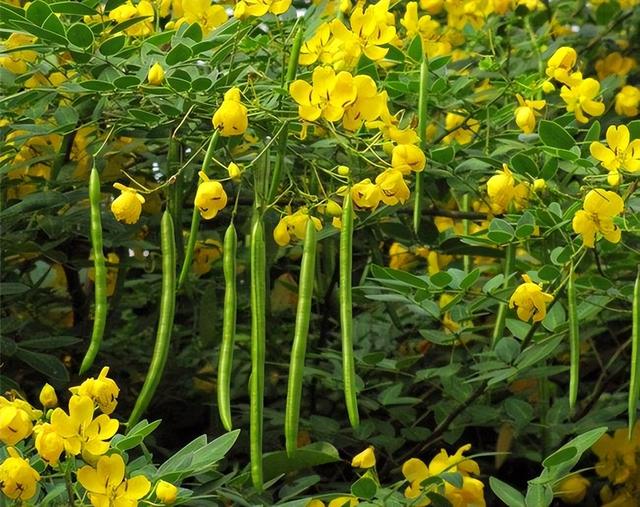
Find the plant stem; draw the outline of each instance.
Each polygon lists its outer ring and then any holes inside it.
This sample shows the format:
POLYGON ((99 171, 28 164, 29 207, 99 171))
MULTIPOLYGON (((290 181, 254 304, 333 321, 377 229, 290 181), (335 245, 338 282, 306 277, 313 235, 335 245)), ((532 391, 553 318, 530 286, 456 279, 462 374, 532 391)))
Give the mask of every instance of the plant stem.
MULTIPOLYGON (((420 68, 420 80, 418 110, 418 134, 420 138, 420 147, 425 151, 427 141, 426 136, 428 120, 427 114, 428 58, 424 50, 420 68)), ((424 170, 416 174, 416 181, 414 195, 413 222, 414 232, 417 236, 420 229, 422 214, 423 175, 424 170)))
MULTIPOLYGON (((507 310, 507 300, 500 303, 492 336, 492 349, 495 347, 498 341, 503 335, 505 326, 507 310)), ((506 246, 505 257, 505 261, 503 274, 504 278, 503 285, 503 289, 507 289, 509 284, 509 277, 513 269, 515 261, 515 243, 510 243, 506 246)))

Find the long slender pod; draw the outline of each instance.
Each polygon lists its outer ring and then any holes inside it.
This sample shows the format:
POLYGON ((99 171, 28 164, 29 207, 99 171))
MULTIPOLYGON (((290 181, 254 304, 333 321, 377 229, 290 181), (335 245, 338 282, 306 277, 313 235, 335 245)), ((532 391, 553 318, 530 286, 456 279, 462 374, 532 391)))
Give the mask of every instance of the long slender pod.
POLYGON ((357 428, 360 423, 358 409, 355 376, 355 367, 353 351, 352 298, 352 252, 353 230, 353 205, 350 191, 345 198, 343 206, 342 223, 340 235, 339 260, 339 292, 342 347, 343 374, 345 401, 350 423, 353 428, 357 428))
POLYGON ((252 227, 250 242, 251 270, 250 280, 251 326, 251 367, 250 390, 250 448, 251 476, 254 487, 261 491, 263 487, 262 441, 263 423, 265 348, 266 336, 266 253, 264 235, 264 227, 262 218, 257 212, 252 227))
POLYGON ((227 431, 231 431, 232 427, 230 400, 230 383, 236 327, 237 292, 236 279, 236 266, 237 234, 233 221, 227 228, 224 238, 223 253, 223 270, 225 282, 225 289, 223 315, 223 330, 219 356, 217 379, 217 398, 219 414, 223 426, 227 431))
POLYGON ((640 269, 636 278, 633 295, 632 312, 632 345, 631 374, 629 390, 628 410, 629 426, 629 440, 631 438, 637 417, 637 405, 640 394, 640 269))
POLYGON ((315 227, 313 221, 309 218, 306 227, 301 265, 298 300, 294 336, 291 353, 285 414, 285 439, 287 453, 291 456, 297 448, 297 441, 305 359, 314 287, 317 239, 315 227))
MULTIPOLYGON (((418 110, 418 132, 421 142, 421 147, 424 151, 426 147, 426 136, 428 120, 427 115, 428 72, 428 59, 426 54, 423 50, 423 57, 420 69, 420 80, 418 110)), ((417 236, 421 225, 423 184, 423 172, 416 173, 416 182, 414 194, 413 222, 414 232, 417 236)))
POLYGON ((107 273, 103 245, 100 204, 101 196, 99 175, 97 169, 93 167, 90 174, 89 189, 90 213, 90 235, 93 253, 93 258, 95 275, 94 280, 94 319, 90 343, 80 367, 80 375, 84 374, 92 365, 100 348, 105 329, 108 306, 107 299, 107 273))
POLYGON ((567 286, 569 322, 570 356, 570 370, 569 401, 570 409, 573 410, 577 400, 579 381, 580 349, 579 322, 578 318, 574 266, 572 261, 570 268, 569 276, 567 286))
MULTIPOLYGON (((195 247, 197 240, 197 235, 201 218, 198 210, 194 205, 188 241, 184 254, 184 258, 180 273, 178 280, 178 288, 182 287, 191 269, 195 247)), ((206 174, 210 166, 220 133, 217 129, 211 136, 202 166, 202 170, 206 174)))
POLYGON ((161 220, 162 285, 158 325, 155 344, 151 361, 144 383, 128 421, 128 429, 133 428, 147 408, 155 392, 163 374, 169 351, 174 318, 176 287, 175 279, 176 255, 173 220, 170 212, 166 209, 161 220))

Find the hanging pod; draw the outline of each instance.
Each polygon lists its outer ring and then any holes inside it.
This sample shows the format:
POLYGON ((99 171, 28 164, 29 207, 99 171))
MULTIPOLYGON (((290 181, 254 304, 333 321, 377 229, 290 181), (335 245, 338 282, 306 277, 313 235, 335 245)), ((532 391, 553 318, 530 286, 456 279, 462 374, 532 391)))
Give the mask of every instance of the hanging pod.
POLYGON ((236 274, 237 233, 233 221, 228 227, 224 236, 223 255, 223 270, 225 282, 225 289, 223 315, 223 330, 219 356, 217 379, 217 399, 220 418, 224 428, 230 432, 232 428, 230 401, 230 382, 236 326, 237 298, 236 274))
POLYGON ((176 267, 176 257, 174 230, 172 217, 169 211, 165 210, 161 220, 161 228, 160 233, 162 261, 162 278, 161 295, 158 324, 155 343, 151 361, 145 380, 127 424, 128 429, 133 428, 147 408, 156 390, 162 376, 165 366, 169 351, 171 334, 173 326, 175 307, 176 281, 175 273, 176 267))
POLYGON ((315 226, 313 220, 309 217, 306 227, 301 264, 298 300, 293 343, 292 342, 285 414, 285 435, 286 449, 289 456, 293 454, 297 447, 297 441, 305 359, 314 287, 317 238, 315 226))
POLYGON ((101 196, 99 175, 97 169, 93 167, 90 174, 89 187, 90 215, 90 236, 92 247, 95 276, 94 281, 94 319, 90 344, 82 361, 79 373, 83 375, 91 367, 100 348, 105 328, 108 307, 107 300, 107 273, 103 247, 100 204, 101 196))

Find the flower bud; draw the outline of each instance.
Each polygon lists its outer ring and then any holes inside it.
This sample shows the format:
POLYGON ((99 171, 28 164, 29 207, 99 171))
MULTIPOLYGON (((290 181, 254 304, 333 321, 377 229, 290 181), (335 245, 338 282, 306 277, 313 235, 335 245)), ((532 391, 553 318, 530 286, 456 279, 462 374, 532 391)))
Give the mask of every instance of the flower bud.
POLYGON ((376 463, 376 460, 373 446, 369 446, 369 447, 360 453, 355 456, 352 461, 351 466, 355 468, 366 468, 366 469, 374 467, 376 463))
POLYGON ((155 63, 150 69, 148 73, 147 80, 150 85, 160 85, 164 80, 164 74, 165 76, 164 70, 159 63, 155 63))
POLYGON ((39 396, 39 400, 42 405, 45 409, 54 408, 58 405, 58 401, 57 396, 54 389, 50 384, 46 383, 41 390, 39 396))
POLYGON ((170 483, 163 480, 161 480, 157 483, 156 490, 156 495, 159 500, 166 505, 172 504, 176 501, 178 492, 178 488, 174 485, 170 483))

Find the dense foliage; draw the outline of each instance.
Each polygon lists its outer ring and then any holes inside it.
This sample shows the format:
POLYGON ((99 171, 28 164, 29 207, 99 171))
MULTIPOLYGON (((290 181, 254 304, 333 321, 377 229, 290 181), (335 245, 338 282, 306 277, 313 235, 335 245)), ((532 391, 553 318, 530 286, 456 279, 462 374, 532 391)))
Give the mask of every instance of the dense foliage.
POLYGON ((0 504, 125 506, 166 504, 323 506, 364 505, 540 506, 570 504, 631 507, 640 505, 640 425, 636 425, 640 380, 640 117, 640 4, 637 0, 587 1, 496 0, 342 1, 241 0, 233 4, 203 0, 14 1, 1 3, 0 197, 1 243, 0 504))

